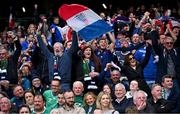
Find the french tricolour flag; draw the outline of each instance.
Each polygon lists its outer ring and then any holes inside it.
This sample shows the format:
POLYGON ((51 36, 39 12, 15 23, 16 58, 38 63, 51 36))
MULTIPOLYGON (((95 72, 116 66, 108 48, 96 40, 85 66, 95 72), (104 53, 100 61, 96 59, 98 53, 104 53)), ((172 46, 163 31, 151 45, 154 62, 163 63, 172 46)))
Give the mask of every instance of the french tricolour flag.
POLYGON ((112 27, 93 11, 90 9, 82 5, 77 4, 73 4, 69 5, 65 4, 60 7, 58 12, 60 17, 64 19, 71 28, 77 32, 78 32, 79 36, 83 38, 84 40, 89 41, 102 35, 103 34, 112 30, 112 27))

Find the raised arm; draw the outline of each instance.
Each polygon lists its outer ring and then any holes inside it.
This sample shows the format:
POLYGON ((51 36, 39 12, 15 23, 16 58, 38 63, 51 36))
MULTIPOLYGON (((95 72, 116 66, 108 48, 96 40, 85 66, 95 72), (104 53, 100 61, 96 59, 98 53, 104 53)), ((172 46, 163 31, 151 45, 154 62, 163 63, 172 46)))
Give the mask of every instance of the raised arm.
POLYGON ((74 30, 72 33, 72 44, 69 50, 68 49, 68 53, 72 54, 78 51, 79 47, 78 49, 78 41, 77 34, 74 30))
POLYGON ((145 68, 145 67, 148 63, 151 55, 151 51, 152 47, 150 43, 147 41, 146 46, 147 44, 146 49, 146 53, 144 58, 142 62, 140 63, 143 69, 145 68))

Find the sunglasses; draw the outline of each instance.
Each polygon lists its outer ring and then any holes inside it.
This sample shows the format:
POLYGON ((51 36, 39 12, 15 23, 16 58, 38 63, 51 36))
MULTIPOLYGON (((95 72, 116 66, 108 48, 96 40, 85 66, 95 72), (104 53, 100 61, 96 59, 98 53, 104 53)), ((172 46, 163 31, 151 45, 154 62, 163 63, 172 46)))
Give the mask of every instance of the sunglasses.
POLYGON ((172 45, 174 43, 172 42, 166 42, 167 45, 172 45))
POLYGON ((134 58, 135 57, 131 56, 129 57, 129 61, 133 60, 134 58))

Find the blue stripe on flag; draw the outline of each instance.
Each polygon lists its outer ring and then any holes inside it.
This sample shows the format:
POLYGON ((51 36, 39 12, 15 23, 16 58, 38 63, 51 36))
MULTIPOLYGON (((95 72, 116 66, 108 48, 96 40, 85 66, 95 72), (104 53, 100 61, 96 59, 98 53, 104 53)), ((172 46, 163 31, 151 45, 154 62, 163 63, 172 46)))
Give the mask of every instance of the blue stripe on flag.
POLYGON ((78 32, 79 36, 85 40, 85 41, 89 41, 98 37, 107 32, 111 31, 112 29, 112 28, 109 24, 102 20, 99 20, 87 26, 78 32))

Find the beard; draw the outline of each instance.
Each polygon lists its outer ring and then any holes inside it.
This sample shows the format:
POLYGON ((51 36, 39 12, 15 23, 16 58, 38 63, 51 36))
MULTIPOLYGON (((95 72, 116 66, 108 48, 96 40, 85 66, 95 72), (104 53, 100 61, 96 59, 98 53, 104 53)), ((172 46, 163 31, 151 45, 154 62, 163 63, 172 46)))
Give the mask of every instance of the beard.
POLYGON ((69 107, 73 107, 74 105, 74 101, 70 101, 65 104, 69 107))
POLYGON ((62 56, 63 53, 61 52, 54 52, 55 56, 60 56, 58 57, 62 56))

